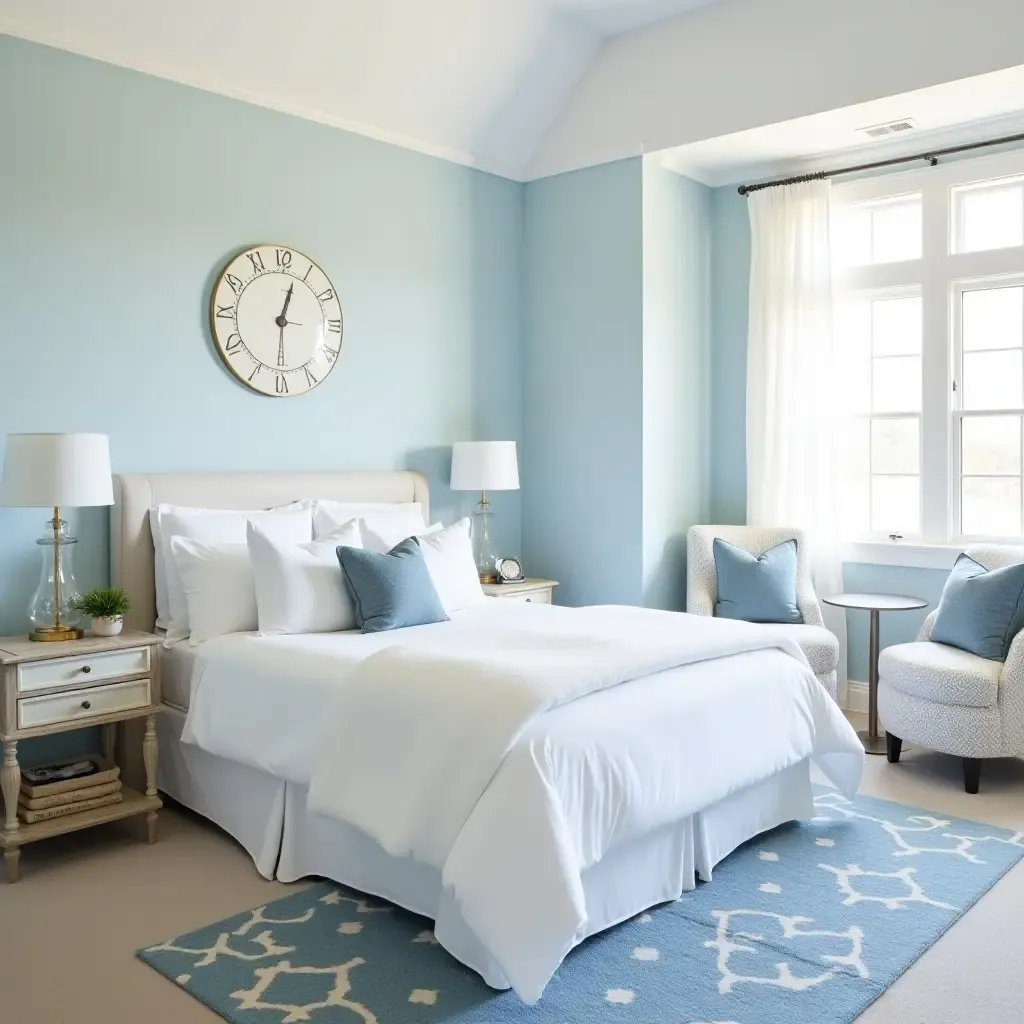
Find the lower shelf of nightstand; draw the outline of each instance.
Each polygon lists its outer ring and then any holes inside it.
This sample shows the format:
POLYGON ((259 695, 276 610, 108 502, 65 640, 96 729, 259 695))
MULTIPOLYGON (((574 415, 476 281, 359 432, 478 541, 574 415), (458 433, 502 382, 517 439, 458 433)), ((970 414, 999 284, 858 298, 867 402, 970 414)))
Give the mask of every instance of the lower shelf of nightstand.
POLYGON ((0 849, 16 848, 43 839, 157 810, 163 806, 159 796, 149 797, 123 785, 121 802, 29 824, 22 821, 17 832, 5 834, 0 828, 0 849))

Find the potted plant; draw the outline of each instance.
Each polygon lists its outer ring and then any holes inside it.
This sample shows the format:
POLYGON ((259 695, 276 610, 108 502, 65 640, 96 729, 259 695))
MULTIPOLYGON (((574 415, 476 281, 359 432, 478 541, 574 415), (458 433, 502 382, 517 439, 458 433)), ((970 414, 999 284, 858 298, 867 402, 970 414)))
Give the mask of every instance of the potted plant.
POLYGON ((75 609, 92 617, 92 631, 99 636, 116 636, 122 631, 124 614, 130 609, 130 599, 123 589, 115 587, 96 587, 74 601, 75 609))

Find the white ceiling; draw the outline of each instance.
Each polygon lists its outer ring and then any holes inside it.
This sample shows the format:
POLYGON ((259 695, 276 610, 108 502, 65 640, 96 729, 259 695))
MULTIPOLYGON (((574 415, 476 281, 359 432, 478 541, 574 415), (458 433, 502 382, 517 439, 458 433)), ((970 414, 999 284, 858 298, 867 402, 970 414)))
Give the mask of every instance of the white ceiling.
MULTIPOLYGON (((840 119, 794 128, 790 123, 938 85, 986 75, 1021 64, 1024 5, 1018 0, 971 0, 971 4, 910 0, 625 0, 211 0, 0 0, 0 31, 322 122, 521 180, 711 139, 688 154, 696 173, 721 176, 727 164, 748 166, 841 147, 850 125, 840 119)), ((1024 83, 1018 78, 954 106, 958 120, 997 113, 995 106, 1024 110, 1024 83)), ((892 116, 918 116, 902 108, 892 116)))
POLYGON ((805 172, 829 164, 867 161, 949 145, 1024 132, 1024 65, 971 78, 697 142, 663 151, 664 165, 703 183, 717 186, 805 172), (858 129, 910 118, 917 124, 913 130, 877 142, 861 134, 858 129))
POLYGON ((304 0, 300 4, 269 0, 88 0, 0 0, 0 31, 19 36, 348 129, 516 178, 608 35, 713 1, 707 0, 304 0))

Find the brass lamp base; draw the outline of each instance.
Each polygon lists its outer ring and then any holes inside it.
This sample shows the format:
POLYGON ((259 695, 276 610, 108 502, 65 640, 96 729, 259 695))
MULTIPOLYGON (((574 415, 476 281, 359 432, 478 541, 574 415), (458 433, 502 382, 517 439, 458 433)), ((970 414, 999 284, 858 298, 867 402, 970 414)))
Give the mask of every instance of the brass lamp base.
POLYGON ((39 642, 59 642, 80 639, 84 637, 84 630, 76 627, 61 625, 58 626, 40 627, 29 634, 29 640, 39 642))
POLYGON ((479 574, 479 582, 482 584, 495 584, 499 582, 499 577, 495 574, 479 574))

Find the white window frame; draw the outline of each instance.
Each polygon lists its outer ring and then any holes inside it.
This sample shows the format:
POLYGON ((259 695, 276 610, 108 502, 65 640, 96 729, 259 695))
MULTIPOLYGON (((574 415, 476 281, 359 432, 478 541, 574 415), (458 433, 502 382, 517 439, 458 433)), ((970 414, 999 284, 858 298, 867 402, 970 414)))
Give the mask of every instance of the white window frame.
POLYGON ((919 287, 922 297, 923 343, 922 347, 921 476, 921 536, 895 541, 866 537, 846 544, 845 560, 949 569, 965 543, 986 538, 966 538, 959 534, 959 398, 954 391, 955 374, 960 366, 959 294, 967 287, 1002 279, 1009 283, 1024 281, 1024 246, 967 253, 954 252, 954 233, 958 228, 953 189, 996 179, 1024 178, 1024 152, 1019 151, 954 162, 834 185, 834 204, 885 203, 915 192, 922 195, 922 258, 908 261, 839 268, 834 275, 838 289, 873 295, 919 287))

